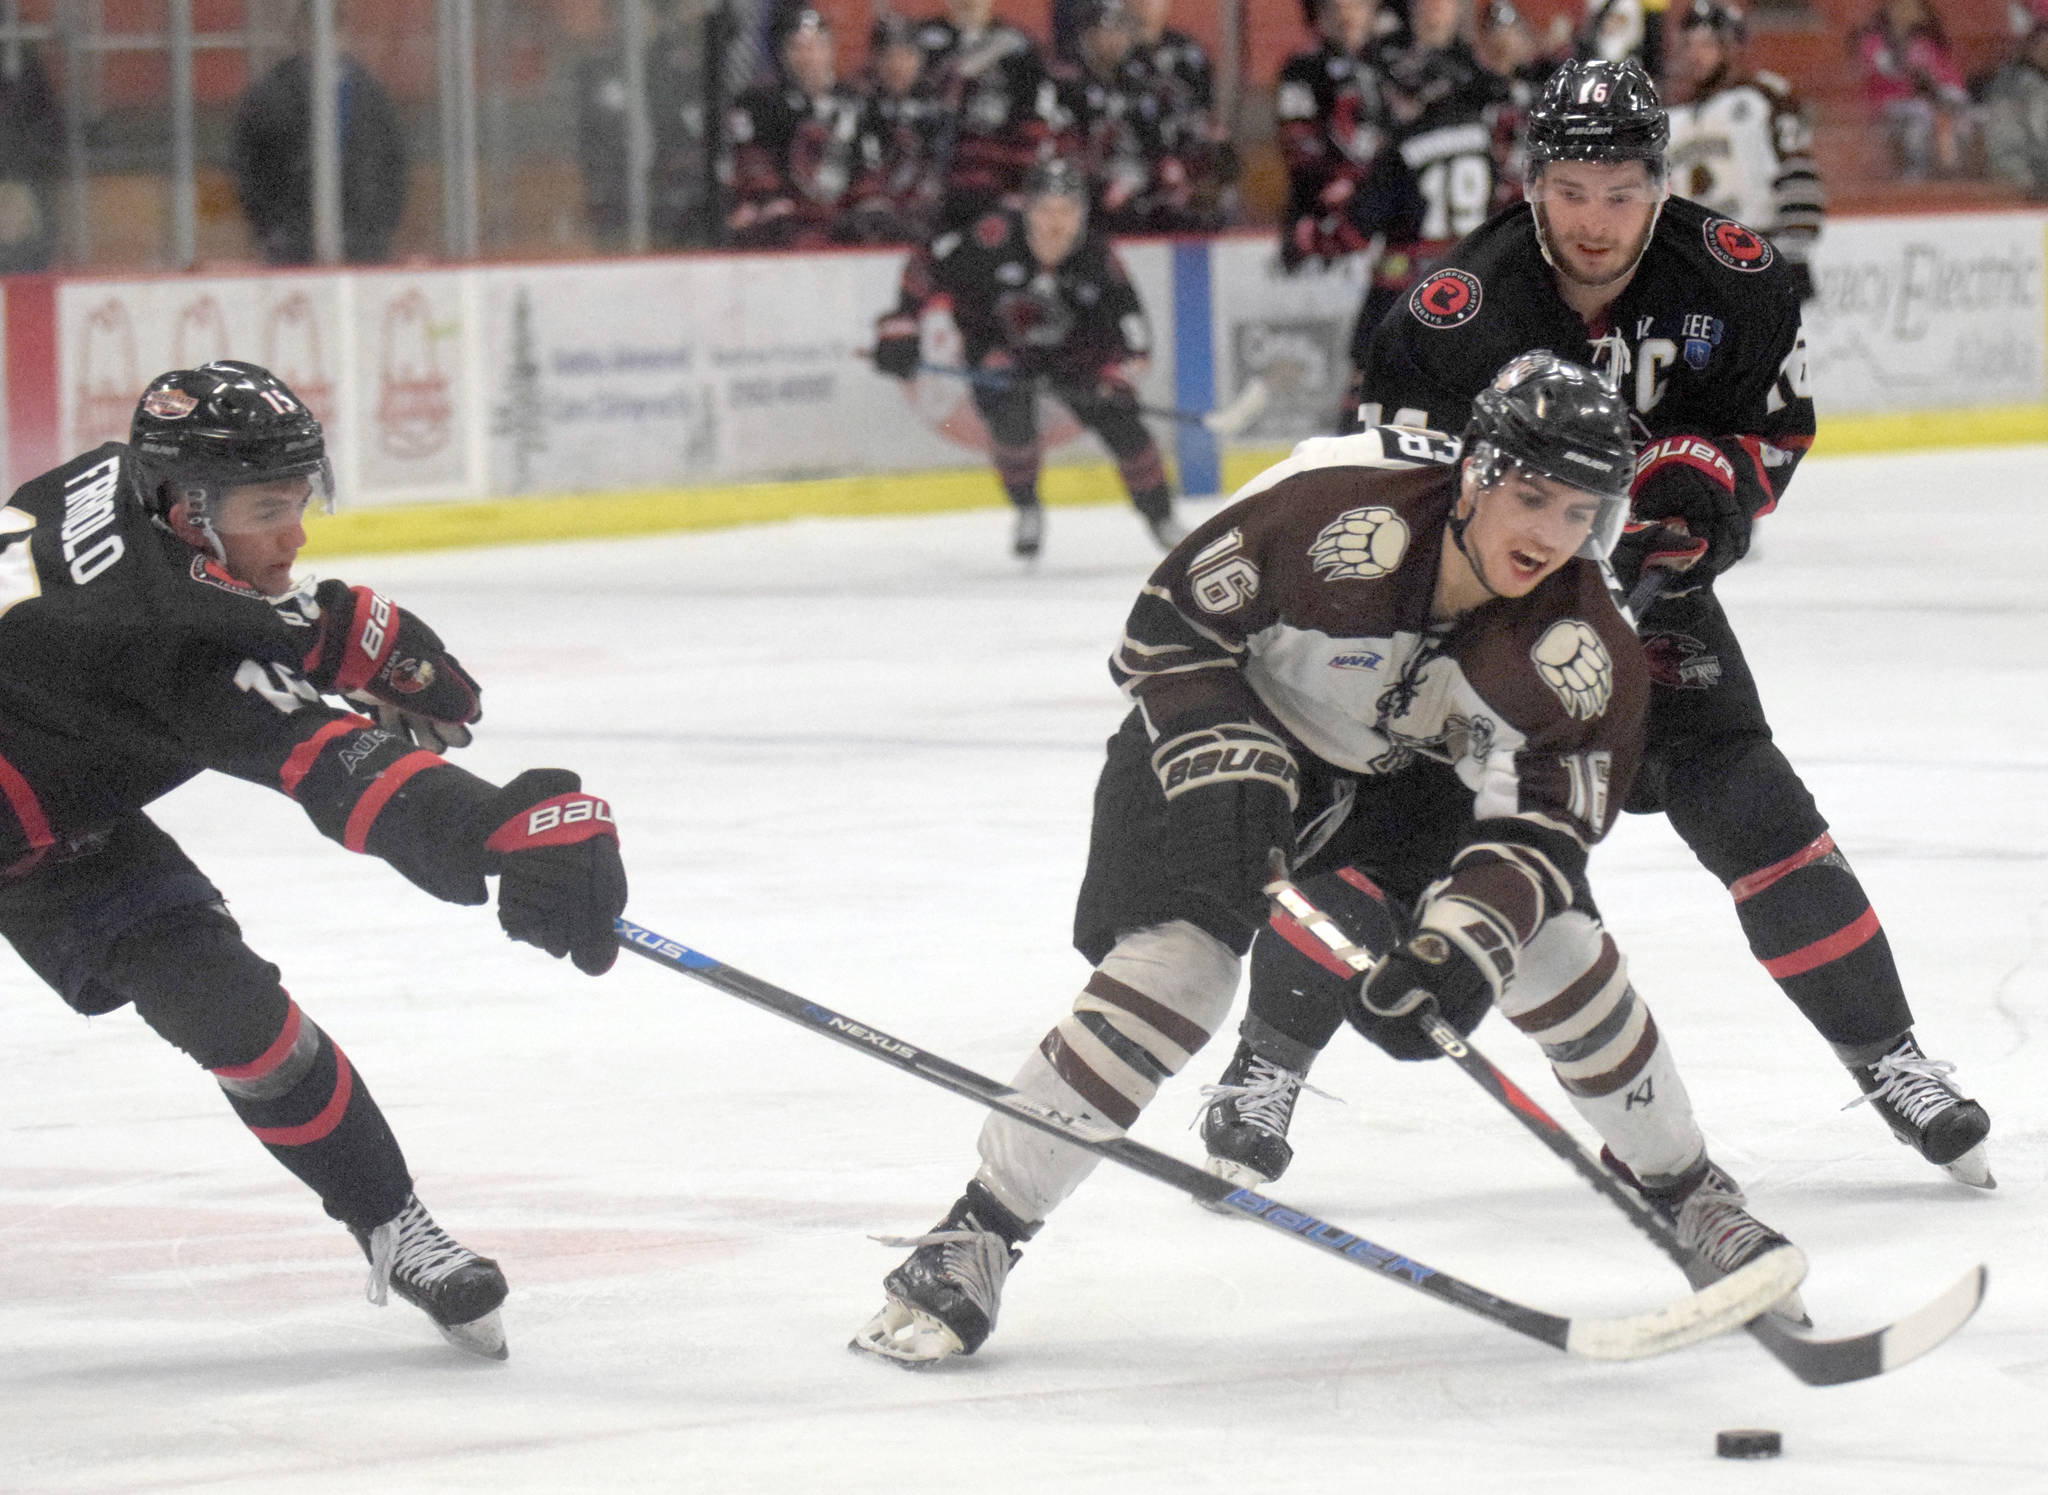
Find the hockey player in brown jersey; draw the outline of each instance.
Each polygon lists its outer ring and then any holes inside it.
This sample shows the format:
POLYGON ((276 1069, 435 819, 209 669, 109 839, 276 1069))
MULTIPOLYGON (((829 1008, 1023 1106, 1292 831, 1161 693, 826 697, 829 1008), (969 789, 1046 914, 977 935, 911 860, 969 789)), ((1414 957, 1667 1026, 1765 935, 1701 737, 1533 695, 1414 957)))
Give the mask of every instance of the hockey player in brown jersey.
POLYGON ((1989 1189, 1988 1112, 1949 1080, 1955 1065, 1924 1054, 1883 925, 1815 801, 1771 733, 1758 687, 1713 580, 1748 554, 1755 521, 1778 505, 1816 432, 1798 297, 1802 284, 1770 241, 1744 224, 1666 191, 1666 113, 1641 69, 1594 60, 1563 65, 1531 113, 1526 135, 1525 204, 1503 211, 1460 243, 1373 334, 1365 368, 1366 419, 1456 430, 1502 360, 1536 347, 1597 364, 1631 400, 1643 435, 1631 500, 1636 520, 1613 558, 1628 586, 1642 570, 1663 570, 1673 578, 1639 621, 1653 676, 1647 754, 1629 810, 1661 813, 1729 893, 1752 954, 1849 1070, 1860 1093, 1898 1139, 1961 1182, 1989 1189))
MULTIPOLYGON (((1075 945, 1096 967, 1070 1012, 1050 1030, 1012 1083, 1021 1094, 1060 1113, 1125 1129, 1225 1020, 1265 905, 1262 891, 1276 855, 1304 868, 1360 867, 1421 895, 1410 919, 1387 910, 1366 934, 1384 958, 1344 996, 1347 1017, 1368 1034, 1396 1044, 1418 990, 1468 1030, 1492 1003, 1543 1044, 1572 1102, 1601 1134, 1615 1160, 1714 1267, 1731 1271, 1784 1242, 1745 1211, 1739 1192, 1710 1162, 1673 1060, 1593 907, 1584 876, 1587 850, 1611 825, 1639 756, 1648 675, 1632 633, 1609 597, 1599 563, 1620 528, 1633 449, 1625 405, 1589 371, 1543 354, 1514 359, 1477 403, 1465 444, 1431 432, 1385 429, 1309 442, 1182 541, 1143 587, 1110 666, 1135 707, 1112 741, 1096 793, 1088 866, 1076 907, 1075 945)), ((980 1170, 942 1220, 884 1282, 887 1300, 852 1346, 909 1365, 973 1352, 989 1336, 1017 1249, 1092 1169, 1097 1156, 998 1114, 983 1125, 980 1170)))
POLYGON ((501 788, 444 761, 439 750, 469 742, 480 689, 429 627, 364 586, 292 583, 307 508, 332 492, 322 429, 289 388, 256 365, 225 361, 159 375, 142 395, 128 445, 107 443, 23 485, 0 515, 0 936, 77 1012, 94 1016, 131 1004, 150 1027, 209 1071, 243 1124, 352 1232, 370 1262, 372 1301, 394 1292, 426 1311, 452 1344, 497 1359, 506 1354, 498 1310, 507 1288, 498 1266, 449 1238, 419 1203, 399 1145, 351 1061, 283 989, 279 970, 248 948, 221 895, 144 807, 209 769, 285 793, 327 838, 385 861, 423 890, 451 903, 482 904, 499 875, 498 920, 507 933, 598 975, 617 955, 611 927, 627 891, 611 811, 564 769, 529 770, 501 788))

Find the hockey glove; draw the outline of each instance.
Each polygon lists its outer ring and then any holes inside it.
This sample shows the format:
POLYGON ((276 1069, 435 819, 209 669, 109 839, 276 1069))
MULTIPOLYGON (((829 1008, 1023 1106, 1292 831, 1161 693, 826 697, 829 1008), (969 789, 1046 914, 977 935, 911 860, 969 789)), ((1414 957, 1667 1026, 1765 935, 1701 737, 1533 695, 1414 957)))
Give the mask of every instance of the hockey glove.
POLYGON ((375 721, 379 727, 398 736, 413 747, 444 756, 449 749, 467 747, 474 739, 469 727, 461 723, 439 722, 379 701, 365 693, 353 692, 345 696, 350 704, 375 721))
POLYGON ((1273 851, 1290 858, 1294 848, 1293 812, 1298 800, 1298 768, 1286 745, 1265 728, 1249 723, 1231 723, 1163 738, 1151 760, 1167 802, 1163 837, 1167 876, 1185 906, 1184 916, 1242 955, 1265 920, 1264 888, 1273 851))
POLYGON ((915 377, 921 357, 921 342, 917 323, 913 318, 893 316, 883 319, 878 326, 873 361, 878 372, 898 380, 907 381, 915 377))
MULTIPOLYGON (((1625 593, 1633 593, 1644 573, 1661 570, 1678 575, 1690 570, 1707 551, 1707 540, 1693 536, 1680 519, 1664 522, 1629 520, 1609 559, 1625 593)), ((1667 584, 1658 595, 1681 595, 1690 588, 1678 584, 1667 584)))
MULTIPOLYGON (((366 587, 351 588, 336 580, 319 585, 315 595, 321 608, 319 636, 303 664, 308 680, 318 689, 358 699, 365 697, 395 709, 400 718, 417 718, 435 725, 435 734, 446 746, 463 746, 471 739, 465 727, 481 718, 480 688, 427 625, 366 587)), ((397 731, 397 727, 380 717, 380 724, 397 731)))
POLYGON ((1716 443, 1703 437, 1677 433, 1651 442, 1639 451, 1631 491, 1632 517, 1640 521, 1679 520, 1692 538, 1706 542, 1704 550, 1687 569, 1704 582, 1738 562, 1749 549, 1752 515, 1738 494, 1734 467, 1716 443))
POLYGON ((1465 1011, 1484 1004, 1490 995, 1486 980, 1474 958, 1437 932, 1423 930, 1387 954, 1360 980, 1347 987, 1346 1019, 1361 1032, 1378 1041, 1377 1032, 1387 1020, 1412 1016, 1428 1000, 1442 1009, 1465 1011))
POLYGON ((538 946, 557 959, 566 955, 585 974, 598 975, 609 969, 618 954, 612 923, 626 905, 627 887, 616 827, 607 802, 580 791, 579 776, 563 769, 536 769, 522 773, 484 805, 478 815, 485 872, 499 874, 498 919, 509 938, 538 946))
POLYGON ((1810 265, 1804 261, 1787 258, 1785 262, 1786 278, 1802 305, 1812 302, 1818 294, 1810 265))

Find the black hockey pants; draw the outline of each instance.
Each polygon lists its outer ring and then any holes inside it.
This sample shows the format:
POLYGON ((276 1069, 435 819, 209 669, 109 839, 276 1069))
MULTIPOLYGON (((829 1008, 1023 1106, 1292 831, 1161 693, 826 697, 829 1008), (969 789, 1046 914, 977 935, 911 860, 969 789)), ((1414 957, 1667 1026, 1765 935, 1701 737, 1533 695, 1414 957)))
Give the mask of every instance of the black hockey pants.
POLYGON ((248 948, 216 889, 167 834, 140 813, 126 816, 105 833, 48 859, 27 877, 0 886, 0 931, 32 969, 79 1013, 97 1016, 131 1003, 152 1029, 212 1073, 238 1116, 281 1163, 317 1193, 331 1216, 365 1231, 397 1215, 412 1190, 404 1158, 379 1108, 343 1052, 299 1009, 279 983, 280 972, 248 948))

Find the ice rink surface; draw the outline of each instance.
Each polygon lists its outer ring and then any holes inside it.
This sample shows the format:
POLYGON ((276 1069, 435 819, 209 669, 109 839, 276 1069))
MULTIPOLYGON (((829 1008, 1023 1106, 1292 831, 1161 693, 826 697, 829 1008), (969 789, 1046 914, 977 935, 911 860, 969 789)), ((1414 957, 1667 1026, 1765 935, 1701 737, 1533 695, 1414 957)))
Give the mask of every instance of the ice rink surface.
MULTIPOLYGON (((212 1081, 125 1011, 87 1022, 6 956, 0 1058, 0 1488, 9 1491, 1222 1491, 1284 1486, 1387 1493, 2048 1490, 2048 1331, 2043 1202, 2048 1160, 2048 524, 2041 449, 1812 462, 1748 562, 1721 584, 1784 743, 1877 903, 1927 1044, 1992 1111, 1995 1194, 1964 1190, 1890 1140, 1828 1051, 1747 955, 1727 897, 1661 821, 1629 817, 1593 860, 1595 890, 1678 1057, 1717 1156, 1813 1261, 1804 1296, 1823 1332, 1862 1330, 1917 1305, 1978 1260, 1992 1269, 1987 1304, 1955 1341, 1888 1378, 1809 1390, 1740 1335, 1633 1365, 1574 1360, 1105 1165, 1024 1253, 992 1342, 974 1359, 915 1375, 845 1352, 900 1253, 868 1238, 927 1229, 973 1169, 976 1107, 698 984, 630 956, 596 982, 502 937, 490 912, 437 905, 383 866, 326 844, 285 799, 225 780, 188 786, 159 807, 302 1004, 344 1047, 393 1120, 429 1208, 511 1277, 507 1364, 460 1356, 412 1308, 367 1306, 356 1247, 235 1123, 212 1081), (1742 1425, 1783 1430, 1775 1465, 1717 1461, 1713 1433, 1742 1425)), ((433 623, 486 685, 487 718, 463 762, 499 781, 530 765, 572 766, 618 810, 638 921, 879 1028, 1006 1080, 1086 974, 1066 940, 1101 745, 1123 711, 1103 664, 1154 550, 1126 509, 1054 510, 1045 560, 1030 572, 1008 559, 1003 514, 797 524, 675 537, 333 563, 320 570, 382 587, 433 623)), ((1340 1034, 1295 1125, 1300 1156, 1276 1196, 1500 1292, 1561 1313, 1632 1313, 1679 1293, 1680 1277, 1454 1069, 1392 1062, 1340 1034)), ((1136 1135, 1194 1160, 1189 1121, 1231 1047, 1220 1039, 1165 1088, 1136 1135)), ((1475 1040, 1547 1105, 1570 1115, 1531 1043, 1494 1017, 1475 1040)))

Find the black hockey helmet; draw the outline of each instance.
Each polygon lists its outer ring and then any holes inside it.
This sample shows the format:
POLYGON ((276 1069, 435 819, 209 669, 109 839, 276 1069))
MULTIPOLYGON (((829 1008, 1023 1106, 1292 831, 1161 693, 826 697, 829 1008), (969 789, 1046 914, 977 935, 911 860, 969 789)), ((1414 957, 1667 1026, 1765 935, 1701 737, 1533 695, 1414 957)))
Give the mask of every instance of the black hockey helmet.
POLYGON ((1739 46, 1746 38, 1746 19, 1741 9, 1725 0, 1691 0, 1681 15, 1679 23, 1681 31, 1702 28, 1712 28, 1724 45, 1739 46))
POLYGON ((333 486, 321 424, 283 382, 255 363, 222 359, 194 369, 168 371, 150 381, 131 420, 129 443, 140 497, 147 511, 163 520, 180 498, 194 516, 208 523, 216 516, 219 498, 234 486, 302 476, 311 480, 314 500, 332 510, 333 486))
POLYGON ((1669 120, 1652 81, 1639 63, 1632 59, 1618 63, 1596 58, 1564 62, 1551 77, 1527 119, 1526 154, 1531 175, 1549 161, 1621 162, 1639 159, 1650 164, 1653 177, 1662 178, 1664 153, 1669 139, 1669 120))
POLYGON ((1581 553, 1595 559, 1607 555, 1618 538, 1626 515, 1636 450, 1630 409, 1625 400, 1595 372, 1542 349, 1509 360, 1474 400, 1464 436, 1464 450, 1481 487, 1493 486, 1510 465, 1599 496, 1602 501, 1581 553))

